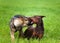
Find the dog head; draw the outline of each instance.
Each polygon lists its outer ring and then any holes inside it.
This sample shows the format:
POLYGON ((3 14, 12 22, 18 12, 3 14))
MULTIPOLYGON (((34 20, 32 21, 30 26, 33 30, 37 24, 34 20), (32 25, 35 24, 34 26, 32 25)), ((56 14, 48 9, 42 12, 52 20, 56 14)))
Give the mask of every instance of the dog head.
POLYGON ((30 17, 26 17, 25 19, 24 17, 24 25, 27 26, 25 25, 29 26, 33 24, 32 19, 30 17))
POLYGON ((31 16, 31 21, 32 19, 33 23, 37 23, 41 20, 42 20, 43 17, 46 17, 44 16, 34 16, 32 18, 31 16))

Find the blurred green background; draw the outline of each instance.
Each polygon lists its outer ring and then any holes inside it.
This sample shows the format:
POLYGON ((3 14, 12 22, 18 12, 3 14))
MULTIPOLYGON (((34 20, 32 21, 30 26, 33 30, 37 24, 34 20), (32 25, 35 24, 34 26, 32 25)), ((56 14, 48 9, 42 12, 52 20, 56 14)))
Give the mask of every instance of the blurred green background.
MULTIPOLYGON (((43 18, 44 24, 44 29, 45 29, 43 38, 40 40, 40 43, 60 43, 60 0, 0 0, 0 43, 11 43, 10 34, 9 22, 11 18, 15 15, 20 14, 26 16, 30 16, 39 15, 43 15, 47 17, 43 18)), ((24 39, 26 40, 21 39, 20 38, 19 43, 28 43, 28 40, 24 39)), ((35 39, 33 42, 31 39, 31 43, 38 43, 38 40, 35 39)), ((19 38, 16 38, 16 43, 18 43, 17 40, 19 38)), ((14 35, 17 37, 18 34, 14 35)))

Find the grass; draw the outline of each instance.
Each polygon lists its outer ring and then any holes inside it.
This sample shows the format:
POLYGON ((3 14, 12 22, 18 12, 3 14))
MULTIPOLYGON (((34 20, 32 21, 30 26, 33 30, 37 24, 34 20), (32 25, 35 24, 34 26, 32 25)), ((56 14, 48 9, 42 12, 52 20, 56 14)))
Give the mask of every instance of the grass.
MULTIPOLYGON (((21 14, 27 16, 41 15, 43 15, 47 17, 43 18, 45 31, 44 32, 44 36, 40 41, 40 43, 60 43, 60 0, 0 0, 0 43, 11 43, 10 35, 9 22, 11 18, 12 17, 17 14, 21 14)), ((26 39, 22 40, 24 39, 19 39, 19 43, 28 43, 28 40, 26 39)), ((31 39, 30 42, 33 43, 38 43, 38 40, 34 39, 33 42, 31 39)), ((16 35, 16 43, 17 43, 17 38, 18 40, 17 35, 16 33, 15 37, 16 35)))

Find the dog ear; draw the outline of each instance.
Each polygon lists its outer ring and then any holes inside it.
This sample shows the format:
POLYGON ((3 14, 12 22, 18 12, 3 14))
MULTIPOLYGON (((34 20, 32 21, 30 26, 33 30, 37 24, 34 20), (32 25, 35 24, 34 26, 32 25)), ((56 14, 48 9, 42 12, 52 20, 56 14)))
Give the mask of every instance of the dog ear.
POLYGON ((44 16, 34 16, 40 19, 41 18, 46 17, 44 16))
POLYGON ((37 16, 38 18, 42 18, 46 16, 37 16))
POLYGON ((46 16, 33 16, 37 18, 42 18, 46 16))
POLYGON ((42 18, 46 16, 40 16, 42 18))

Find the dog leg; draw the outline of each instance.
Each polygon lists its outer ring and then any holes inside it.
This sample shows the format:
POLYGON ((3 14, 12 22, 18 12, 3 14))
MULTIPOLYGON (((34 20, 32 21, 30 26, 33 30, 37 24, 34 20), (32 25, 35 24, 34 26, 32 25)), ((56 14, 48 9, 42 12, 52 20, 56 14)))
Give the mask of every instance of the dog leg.
POLYGON ((21 31, 23 30, 19 31, 19 38, 22 37, 23 37, 23 31, 21 31))
POLYGON ((11 38, 11 42, 13 43, 15 39, 14 35, 15 31, 15 29, 12 29, 10 32, 11 38))

